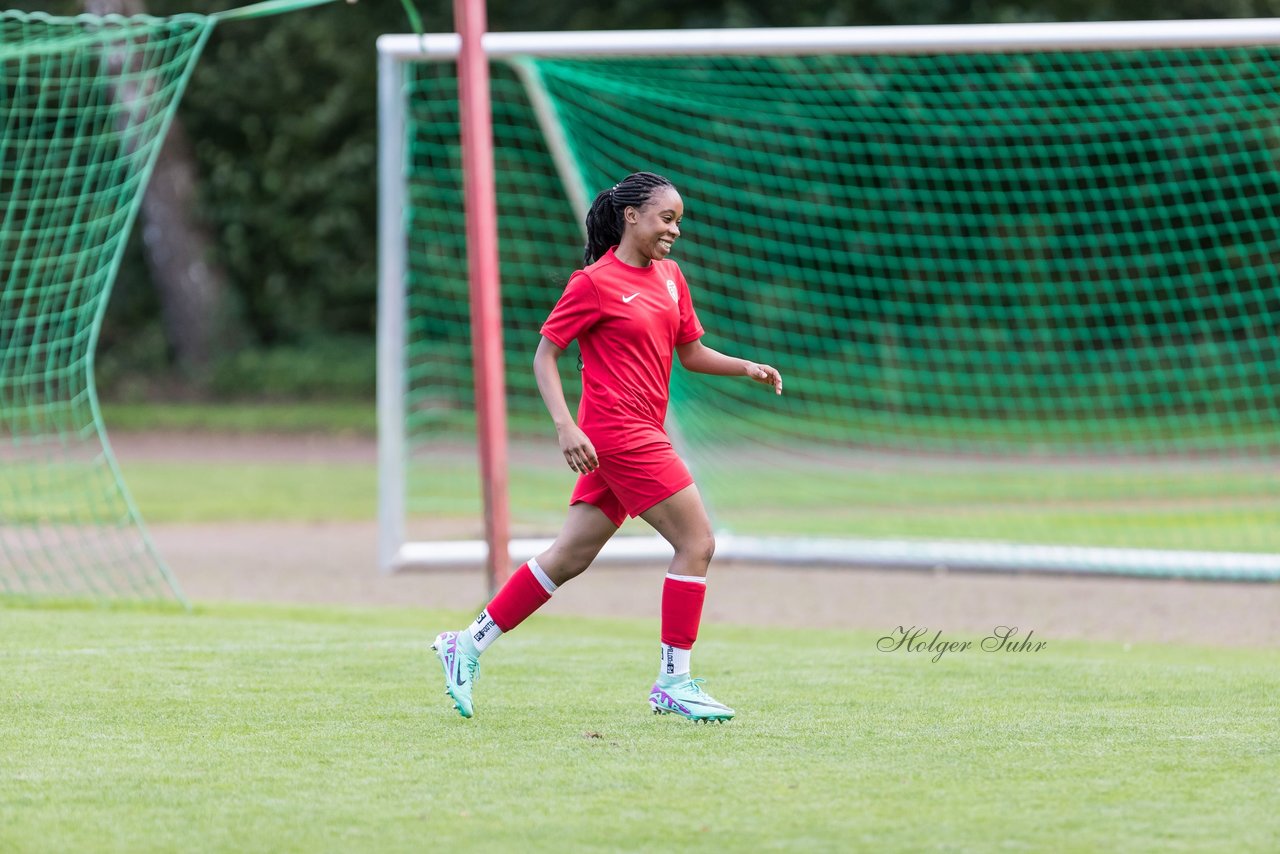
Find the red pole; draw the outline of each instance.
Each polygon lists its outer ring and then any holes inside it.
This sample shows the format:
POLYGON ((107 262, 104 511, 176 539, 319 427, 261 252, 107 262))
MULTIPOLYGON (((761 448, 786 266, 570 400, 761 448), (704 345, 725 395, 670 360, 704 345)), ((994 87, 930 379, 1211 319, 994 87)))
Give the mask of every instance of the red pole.
POLYGON ((477 421, 485 515, 485 535, 488 546, 487 573, 491 594, 510 576, 507 435, 497 232, 497 218, 488 61, 480 42, 487 26, 485 0, 455 0, 455 21, 462 41, 458 62, 462 156, 470 290, 477 421))

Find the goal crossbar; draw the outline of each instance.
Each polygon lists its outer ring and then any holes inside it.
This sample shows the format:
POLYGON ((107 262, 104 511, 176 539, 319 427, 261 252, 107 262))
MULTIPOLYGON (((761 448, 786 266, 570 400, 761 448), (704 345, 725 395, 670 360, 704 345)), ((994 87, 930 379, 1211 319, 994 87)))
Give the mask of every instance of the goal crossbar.
MULTIPOLYGON (((1027 52, 1245 46, 1280 42, 1280 18, 1198 20, 861 27, 827 27, 486 33, 481 42, 490 59, 529 57, 696 55, 761 55, 1027 52)), ((457 58, 462 39, 454 32, 421 36, 398 34, 381 35, 377 41, 378 54, 408 61, 443 61, 457 58)))

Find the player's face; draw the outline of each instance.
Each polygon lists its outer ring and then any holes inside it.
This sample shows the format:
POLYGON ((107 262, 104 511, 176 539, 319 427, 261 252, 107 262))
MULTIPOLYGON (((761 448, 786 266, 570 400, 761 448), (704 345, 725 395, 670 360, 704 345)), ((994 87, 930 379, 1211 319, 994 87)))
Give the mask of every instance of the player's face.
POLYGON ((683 215, 683 205, 681 197, 674 188, 666 187, 655 192, 642 208, 626 208, 627 231, 625 237, 630 238, 633 247, 650 260, 658 260, 666 257, 670 252, 675 241, 680 235, 680 225, 683 215))

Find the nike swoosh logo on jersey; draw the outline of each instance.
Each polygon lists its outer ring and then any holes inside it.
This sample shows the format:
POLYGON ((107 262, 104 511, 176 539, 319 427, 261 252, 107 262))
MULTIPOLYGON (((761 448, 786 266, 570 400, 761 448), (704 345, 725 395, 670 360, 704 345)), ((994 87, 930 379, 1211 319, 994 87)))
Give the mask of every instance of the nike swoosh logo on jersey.
POLYGON ((628 296, 621 297, 624 303, 629 303, 641 294, 638 292, 628 296))

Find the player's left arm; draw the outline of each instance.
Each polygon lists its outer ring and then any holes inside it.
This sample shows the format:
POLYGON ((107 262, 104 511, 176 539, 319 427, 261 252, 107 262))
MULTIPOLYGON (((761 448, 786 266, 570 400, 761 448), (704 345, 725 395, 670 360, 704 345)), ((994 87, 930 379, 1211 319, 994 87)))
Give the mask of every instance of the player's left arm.
POLYGON ((676 346, 676 352, 683 367, 690 371, 712 375, 729 376, 744 375, 757 382, 767 385, 772 385, 777 395, 782 394, 783 383, 780 372, 774 367, 726 355, 702 344, 701 339, 697 339, 676 346))

